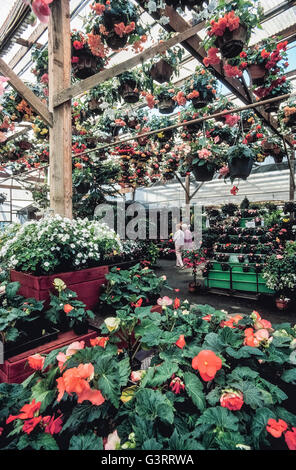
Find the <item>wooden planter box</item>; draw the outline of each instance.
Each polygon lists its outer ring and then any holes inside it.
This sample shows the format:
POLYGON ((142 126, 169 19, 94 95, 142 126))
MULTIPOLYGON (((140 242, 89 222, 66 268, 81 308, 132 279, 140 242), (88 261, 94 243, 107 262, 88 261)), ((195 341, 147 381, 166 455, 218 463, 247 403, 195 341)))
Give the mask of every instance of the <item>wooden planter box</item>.
POLYGON ((0 383, 21 383, 34 372, 27 364, 28 357, 38 353, 42 355, 47 354, 53 350, 67 346, 76 341, 84 341, 86 346, 90 346, 90 340, 98 336, 98 331, 94 329, 89 329, 88 333, 84 335, 78 336, 71 330, 65 333, 59 334, 57 339, 33 349, 27 351, 21 354, 12 357, 4 361, 4 364, 0 364, 0 383))
POLYGON ((13 270, 10 271, 10 278, 12 282, 17 281, 19 282, 21 286, 18 293, 27 298, 34 298, 37 300, 45 300, 45 307, 49 306, 50 292, 54 292, 53 284, 54 278, 59 278, 63 280, 69 289, 77 293, 78 299, 86 304, 87 309, 93 310, 98 304, 101 287, 105 282, 105 276, 109 271, 109 266, 102 266, 98 267, 71 272, 59 273, 47 276, 37 276, 13 270))

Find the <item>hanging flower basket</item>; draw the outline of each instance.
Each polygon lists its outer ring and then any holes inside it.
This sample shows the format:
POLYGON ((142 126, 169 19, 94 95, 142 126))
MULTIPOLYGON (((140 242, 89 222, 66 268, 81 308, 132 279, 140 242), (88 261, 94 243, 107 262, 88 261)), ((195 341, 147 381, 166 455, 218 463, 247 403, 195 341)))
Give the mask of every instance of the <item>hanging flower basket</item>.
POLYGON ((169 99, 165 98, 165 99, 159 101, 158 105, 158 109, 161 114, 169 114, 173 112, 175 108, 175 102, 173 99, 169 99))
POLYGON ((89 77, 97 73, 98 69, 97 62, 97 58, 94 56, 84 51, 83 53, 75 53, 78 58, 78 62, 73 64, 72 62, 72 66, 73 74, 76 78, 80 79, 84 79, 89 77))
POLYGON ((251 79, 251 80, 254 85, 263 85, 264 83, 267 72, 267 70, 264 65, 256 64, 252 64, 248 66, 247 70, 251 79))
POLYGON ((157 139, 161 142, 166 142, 171 139, 174 133, 173 130, 169 130, 171 129, 164 131, 162 131, 156 134, 157 139))
POLYGON ((136 82, 131 80, 132 81, 127 81, 122 84, 118 89, 118 91, 120 95, 126 103, 135 103, 139 101, 140 94, 138 90, 137 92, 136 86, 136 82))
POLYGON ((113 50, 115 50, 115 51, 122 48, 127 44, 128 36, 126 35, 121 37, 116 34, 115 32, 111 32, 105 39, 108 46, 109 47, 113 50))
POLYGON ((247 179, 251 172, 253 164, 253 160, 250 158, 242 158, 234 157, 229 163, 229 170, 230 176, 232 179, 236 178, 247 179))
POLYGON ((273 154, 274 162, 278 164, 282 162, 283 160, 284 155, 282 154, 278 154, 280 155, 273 154))
POLYGON ((210 169, 206 164, 201 166, 197 164, 192 167, 192 169, 193 173, 197 181, 201 181, 203 182, 210 181, 212 180, 215 173, 215 169, 214 168, 210 169))
POLYGON ((290 115, 287 119, 285 123, 285 126, 289 127, 294 128, 296 127, 296 112, 292 113, 294 114, 290 114, 290 115))
POLYGON ((242 51, 244 46, 247 41, 248 31, 246 25, 240 24, 238 28, 232 31, 230 31, 227 27, 222 37, 217 37, 215 44, 220 50, 224 58, 232 58, 238 56, 242 51))
POLYGON ((192 104, 195 109, 200 109, 205 107, 206 105, 207 107, 208 102, 204 100, 197 98, 193 98, 192 100, 192 104))
MULTIPOLYGON (((264 104, 264 100, 261 100, 262 102, 263 107, 265 112, 268 113, 273 113, 271 112, 277 113, 279 109, 280 105, 280 101, 268 103, 264 104)), ((264 99, 266 100, 270 98, 270 96, 268 96, 264 99)))
POLYGON ((172 66, 166 61, 166 60, 162 59, 156 63, 152 66, 150 71, 150 75, 153 79, 154 80, 160 83, 162 83, 169 82, 174 70, 172 66))
POLYGON ((88 110, 96 113, 97 114, 103 114, 103 109, 99 106, 102 104, 102 100, 99 100, 95 98, 92 98, 88 103, 88 110))

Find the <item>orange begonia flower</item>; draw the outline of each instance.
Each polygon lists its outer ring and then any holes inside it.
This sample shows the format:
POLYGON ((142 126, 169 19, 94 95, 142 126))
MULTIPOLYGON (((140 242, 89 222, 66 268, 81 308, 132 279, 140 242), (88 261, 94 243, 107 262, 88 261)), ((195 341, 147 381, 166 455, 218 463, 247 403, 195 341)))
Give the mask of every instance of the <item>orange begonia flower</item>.
POLYGON ((277 422, 276 420, 271 418, 271 419, 268 420, 267 424, 266 429, 273 437, 277 438, 281 437, 282 433, 287 430, 288 426, 286 422, 280 419, 277 422))
POLYGON ((200 372, 201 378, 205 381, 211 381, 215 376, 217 371, 222 368, 222 361, 213 351, 209 350, 202 350, 197 356, 193 358, 192 363, 192 367, 200 372))
POLYGON ((176 343, 175 344, 181 349, 183 349, 186 345, 185 338, 184 340, 184 335, 180 335, 180 336, 176 343))

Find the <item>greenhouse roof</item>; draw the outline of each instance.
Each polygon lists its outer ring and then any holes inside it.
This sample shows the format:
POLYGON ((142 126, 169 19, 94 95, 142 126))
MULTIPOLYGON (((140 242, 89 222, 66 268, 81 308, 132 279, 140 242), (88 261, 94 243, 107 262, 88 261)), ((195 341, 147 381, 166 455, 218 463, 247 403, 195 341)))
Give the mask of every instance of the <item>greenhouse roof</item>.
MULTIPOLYGON (((29 25, 24 15, 23 21, 20 20, 20 12, 24 7, 22 0, 5 0, 5 7, 0 10, 0 57, 25 81, 32 80, 30 46, 35 42, 45 47, 48 39, 47 26, 40 23, 34 27, 29 25)), ((252 45, 259 42, 263 39, 275 35, 281 35, 289 41, 289 64, 288 75, 293 84, 294 91, 296 91, 296 57, 295 50, 296 28, 296 0, 260 0, 264 10, 265 18, 262 24, 262 29, 256 29, 251 38, 250 43, 252 45)), ((257 174, 256 169, 246 182, 240 182, 240 194, 263 198, 278 199, 278 194, 283 199, 289 199, 289 169, 279 169, 265 174, 257 174)), ((153 202, 154 197, 165 200, 175 198, 184 200, 184 190, 178 182, 174 180, 174 184, 158 185, 148 189, 142 188, 137 191, 137 196, 148 202, 153 202)), ((195 197, 206 200, 213 198, 231 198, 229 191, 229 184, 225 185, 222 180, 215 180, 203 184, 195 197)), ((71 28, 79 29, 88 13, 91 0, 70 0, 71 18, 71 28)), ((183 59, 179 77, 174 77, 173 81, 178 83, 192 74, 199 61, 186 51, 183 59)), ((143 11, 141 15, 142 22, 152 25, 150 38, 145 45, 145 49, 152 46, 152 38, 157 38, 162 28, 147 12, 143 11)), ((125 61, 134 54, 130 49, 118 53, 114 53, 108 67, 125 61)), ((22 192, 25 205, 29 204, 31 200, 29 193, 22 192)), ((243 102, 234 95, 230 95, 236 105, 240 106, 243 102)), ((7 186, 7 174, 5 182, 0 174, 0 186, 7 186)), ((189 23, 192 19, 192 13, 187 11, 185 17, 189 23)), ((229 95, 229 91, 222 83, 220 91, 229 95)), ((199 34, 200 38, 204 37, 206 31, 202 28, 199 34)), ((38 171, 29 176, 34 177, 40 176, 38 171)), ((19 130, 23 128, 21 123, 19 130)), ((262 164, 263 168, 268 166, 262 164)))

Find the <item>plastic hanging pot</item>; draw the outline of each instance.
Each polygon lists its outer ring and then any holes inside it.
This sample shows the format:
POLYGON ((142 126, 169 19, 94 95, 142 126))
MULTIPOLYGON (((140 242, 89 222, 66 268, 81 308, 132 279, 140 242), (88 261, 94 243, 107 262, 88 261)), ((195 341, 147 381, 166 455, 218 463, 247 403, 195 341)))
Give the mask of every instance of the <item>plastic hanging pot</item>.
POLYGON ((114 31, 110 32, 108 36, 105 37, 106 42, 108 46, 109 47, 113 50, 117 51, 117 50, 122 48, 125 47, 126 44, 128 39, 128 35, 125 35, 121 37, 116 34, 114 31))
POLYGON ((296 112, 295 112, 289 116, 287 122, 285 122, 285 124, 287 127, 296 128, 296 112))
POLYGON ((165 60, 161 59, 151 67, 150 71, 150 75, 153 79, 159 83, 162 83, 169 82, 174 70, 172 66, 165 60))
POLYGON ((220 50, 224 58, 232 58, 237 56, 241 53, 247 40, 248 32, 246 25, 240 24, 236 30, 230 31, 227 27, 224 34, 216 39, 215 44, 220 50))
POLYGON ((282 162, 283 160, 284 155, 282 154, 276 155, 274 154, 272 155, 275 163, 278 164, 282 162))
POLYGON ((130 80, 121 84, 119 88, 118 87, 118 91, 120 95, 126 103, 135 103, 139 101, 139 99, 140 95, 138 91, 135 91, 136 87, 136 81, 130 80))
POLYGON ((229 170, 230 176, 233 180, 235 178, 247 179, 251 172, 253 164, 253 160, 250 158, 242 158, 234 157, 229 164, 229 170))
POLYGON ((195 109, 200 109, 205 107, 206 105, 207 107, 208 101, 204 100, 202 100, 199 98, 193 98, 192 100, 192 104, 195 109))
POLYGON ((174 100, 169 98, 170 99, 167 99, 159 100, 158 107, 159 112, 162 114, 169 114, 173 112, 176 106, 175 102, 174 100))
POLYGON ((95 98, 92 98, 88 103, 88 110, 94 113, 95 114, 103 114, 104 110, 99 106, 102 104, 102 100, 99 100, 95 98))
POLYGON ((89 77, 95 74, 98 70, 97 64, 98 60, 95 56, 85 53, 77 54, 79 60, 78 63, 72 64, 73 75, 77 78, 82 79, 88 78, 89 77))
POLYGON ((206 164, 201 166, 197 164, 195 164, 192 169, 194 175, 197 181, 203 181, 203 182, 212 180, 215 172, 215 169, 209 169, 206 164))
POLYGON ((267 72, 267 69, 262 65, 257 64, 253 64, 248 66, 247 70, 253 84, 256 85, 263 85, 264 83, 267 72))

